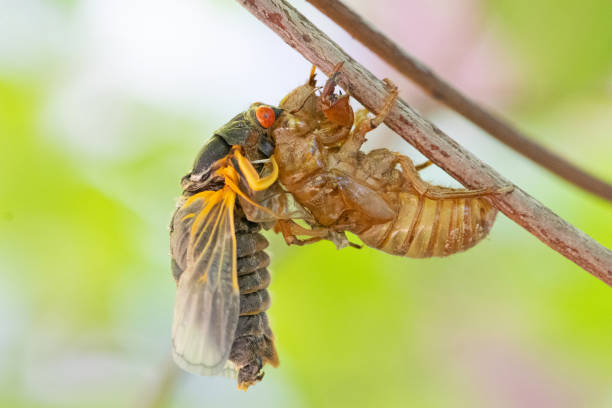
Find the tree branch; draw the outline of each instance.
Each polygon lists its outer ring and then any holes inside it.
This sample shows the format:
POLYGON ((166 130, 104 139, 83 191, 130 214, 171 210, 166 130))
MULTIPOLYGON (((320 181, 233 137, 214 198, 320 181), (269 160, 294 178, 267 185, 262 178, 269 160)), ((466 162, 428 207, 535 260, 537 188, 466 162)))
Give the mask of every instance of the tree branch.
MULTIPOLYGON (((367 108, 375 113, 382 105, 387 93, 383 82, 374 77, 369 71, 344 52, 330 39, 295 9, 283 0, 238 0, 241 4, 276 33, 287 43, 329 76, 337 62, 344 61, 339 81, 341 86, 367 108)), ((491 197, 495 205, 506 215, 556 251, 562 254, 607 284, 612 286, 612 252, 559 217, 518 187, 512 193, 491 197)), ((399 98, 385 122, 388 126, 449 174, 470 188, 506 185, 511 183, 450 138, 434 125, 423 118, 399 98)))
POLYGON ((543 167, 581 188, 609 201, 612 201, 612 185, 587 173, 551 151, 536 143, 508 122, 483 108, 436 75, 432 70, 409 54, 382 33, 371 26, 357 14, 338 0, 306 0, 339 25, 353 37, 360 42, 398 71, 410 79, 429 95, 466 118, 512 149, 529 158, 543 167))

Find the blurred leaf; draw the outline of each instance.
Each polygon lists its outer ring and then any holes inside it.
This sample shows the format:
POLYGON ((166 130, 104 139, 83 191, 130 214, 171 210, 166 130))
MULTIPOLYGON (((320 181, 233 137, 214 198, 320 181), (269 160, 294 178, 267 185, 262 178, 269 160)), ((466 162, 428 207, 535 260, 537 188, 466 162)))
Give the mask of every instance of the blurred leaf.
POLYGON ((113 199, 88 186, 79 175, 80 169, 71 167, 68 159, 60 154, 38 131, 37 127, 40 104, 40 96, 32 85, 20 84, 13 85, 0 82, 0 134, 6 135, 2 139, 4 152, 0 167, 0 200, 3 214, 8 215, 0 224, 3 252, 17 270, 13 272, 28 285, 36 302, 36 313, 41 319, 48 315, 62 316, 64 322, 76 321, 89 325, 107 324, 109 306, 113 301, 111 294, 115 283, 134 261, 135 243, 132 232, 138 228, 138 215, 129 213, 113 199))
POLYGON ((579 2, 568 0, 494 0, 484 3, 490 10, 492 17, 502 25, 508 36, 512 39, 521 59, 519 63, 525 66, 527 77, 524 81, 525 87, 524 94, 525 98, 521 101, 521 109, 527 111, 547 109, 549 104, 565 99, 575 98, 582 93, 598 93, 612 73, 612 32, 609 25, 612 20, 612 3, 608 0, 590 0, 579 2))

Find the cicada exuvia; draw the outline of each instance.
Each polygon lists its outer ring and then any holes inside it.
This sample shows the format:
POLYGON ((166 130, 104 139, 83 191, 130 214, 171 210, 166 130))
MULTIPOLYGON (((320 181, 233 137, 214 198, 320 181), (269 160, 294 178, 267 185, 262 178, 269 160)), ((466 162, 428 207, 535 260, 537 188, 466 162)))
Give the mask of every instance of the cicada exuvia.
POLYGON ((275 144, 274 156, 279 165, 279 182, 315 220, 309 231, 291 220, 279 220, 275 228, 283 234, 288 244, 301 244, 329 238, 340 247, 349 245, 344 232, 349 231, 355 234, 367 245, 391 254, 418 258, 450 255, 474 246, 488 234, 498 211, 487 199, 489 195, 506 193, 512 190, 512 186, 490 187, 475 189, 456 189, 432 185, 421 178, 418 172, 431 163, 417 166, 406 156, 383 148, 364 153, 361 149, 368 133, 382 123, 394 105, 399 91, 388 79, 389 96, 374 118, 364 109, 354 114, 349 102, 349 95, 338 95, 333 93, 343 64, 339 64, 318 95, 313 69, 308 81, 288 94, 279 105, 285 112, 273 127, 272 134, 275 144), (309 240, 299 240, 298 235, 310 235, 309 240))
POLYGON ((408 157, 385 149, 377 149, 367 153, 360 151, 367 133, 382 123, 396 101, 397 89, 388 81, 390 94, 381 110, 373 119, 365 109, 354 114, 347 97, 334 94, 340 64, 318 95, 313 70, 306 84, 295 89, 282 100, 278 108, 256 103, 218 130, 200 152, 190 173, 182 179, 183 194, 171 223, 171 248, 173 273, 178 285, 173 326, 173 352, 175 360, 185 370, 205 375, 237 373, 239 388, 245 389, 262 378, 261 368, 266 363, 278 365, 274 341, 265 312, 269 306, 267 288, 270 278, 267 268, 270 260, 264 251, 269 242, 259 233, 261 224, 283 234, 287 243, 301 245, 328 238, 340 248, 351 244, 344 233, 353 232, 367 245, 395 255, 415 257, 445 256, 470 248, 484 238, 492 227, 497 211, 485 197, 510 191, 512 186, 472 189, 454 189, 436 186, 422 180, 418 172, 427 165, 415 166, 408 157), (304 220, 306 227, 296 223, 296 219, 304 220))

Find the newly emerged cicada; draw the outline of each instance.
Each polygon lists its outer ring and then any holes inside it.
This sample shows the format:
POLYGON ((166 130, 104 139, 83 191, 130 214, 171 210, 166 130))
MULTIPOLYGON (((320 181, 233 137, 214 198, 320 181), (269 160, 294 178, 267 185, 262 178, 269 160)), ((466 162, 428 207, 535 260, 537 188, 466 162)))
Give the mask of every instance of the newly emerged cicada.
POLYGON ((354 233, 367 245, 391 254, 418 258, 449 255, 472 247, 486 236, 494 222, 498 210, 484 197, 509 192, 513 186, 472 189, 455 189, 431 185, 420 178, 419 171, 428 165, 415 166, 409 158, 383 148, 364 153, 360 150, 367 133, 382 123, 394 104, 398 93, 397 88, 386 79, 390 94, 376 117, 371 118, 365 109, 354 114, 349 102, 349 96, 333 94, 341 65, 339 64, 318 96, 314 75, 314 67, 306 84, 295 89, 282 100, 279 106, 285 111, 273 127, 272 134, 275 144, 274 156, 279 166, 279 180, 285 188, 316 222, 310 223, 311 229, 304 228, 291 220, 279 220, 275 228, 282 232, 288 244, 301 244, 328 238, 341 248, 350 244, 345 235, 346 230, 354 233), (306 240, 297 239, 297 235, 311 236, 306 240))
POLYGON ((237 374, 239 388, 244 389, 261 380, 263 364, 278 365, 278 359, 266 314, 269 304, 269 258, 264 251, 269 242, 258 232, 262 226, 281 232, 288 244, 303 244, 327 238, 340 248, 351 244, 344 233, 353 232, 367 245, 395 255, 418 257, 446 256, 469 248, 484 238, 492 227, 497 211, 484 197, 509 191, 513 188, 452 189, 432 185, 422 180, 417 172, 426 166, 414 166, 408 157, 385 149, 377 149, 365 154, 360 149, 367 133, 382 123, 397 97, 397 89, 389 82, 391 94, 377 116, 370 118, 366 109, 353 114, 348 97, 334 94, 340 64, 318 95, 313 70, 306 84, 295 89, 282 100, 278 108, 256 103, 215 132, 196 158, 192 171, 182 178, 183 193, 171 223, 172 268, 177 287, 172 334, 173 356, 178 365, 188 371, 204 375, 237 374), (307 227, 294 222, 301 219, 307 227))
POLYGON ((250 199, 254 192, 268 189, 277 180, 277 166, 271 157, 274 148, 269 131, 281 113, 280 109, 255 102, 247 111, 239 114, 215 132, 197 156, 192 171, 182 178, 183 193, 171 222, 171 251, 173 275, 177 283, 177 291, 172 332, 173 358, 182 369, 202 375, 237 374, 239 388, 245 389, 262 378, 261 368, 266 362, 275 367, 278 363, 273 336, 265 313, 270 303, 267 287, 271 279, 267 267, 270 261, 264 250, 269 244, 259 232, 260 225, 247 219, 239 201, 250 202, 258 212, 267 212, 250 199), (267 162, 267 167, 263 164, 252 164, 252 162, 267 162), (270 173, 260 178, 260 171, 270 173))

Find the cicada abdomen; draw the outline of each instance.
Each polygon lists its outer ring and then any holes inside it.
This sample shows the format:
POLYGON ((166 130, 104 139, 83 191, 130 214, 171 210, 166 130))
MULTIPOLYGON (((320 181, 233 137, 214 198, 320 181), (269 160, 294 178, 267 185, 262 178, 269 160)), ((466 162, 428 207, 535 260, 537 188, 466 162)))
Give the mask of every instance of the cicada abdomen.
POLYGON ((217 131, 200 152, 190 173, 182 179, 183 194, 171 223, 171 249, 173 277, 178 282, 172 333, 173 358, 182 369, 201 375, 236 374, 239 388, 245 389, 262 379, 261 367, 266 363, 276 366, 278 362, 272 335, 265 312, 270 304, 267 287, 271 279, 268 270, 269 258, 263 251, 269 244, 259 232, 259 224, 247 221, 237 197, 257 208, 261 206, 250 199, 250 193, 267 190, 277 179, 277 165, 270 157, 274 149, 267 130, 280 114, 280 110, 256 102, 249 110, 238 115, 217 131), (272 163, 273 171, 267 177, 260 177, 251 161, 266 160, 272 163))
POLYGON ((269 325, 266 311, 270 305, 270 299, 267 289, 270 282, 270 274, 267 268, 270 262, 270 257, 263 251, 268 247, 268 242, 264 236, 259 233, 262 225, 248 221, 238 204, 236 210, 235 227, 236 231, 238 284, 240 293, 240 314, 229 358, 238 370, 238 381, 240 388, 244 389, 263 378, 261 370, 266 363, 276 367, 279 361, 274 344, 274 337, 269 325))
MULTIPOLYGON (((436 200, 415 194, 399 193, 395 195, 398 205, 397 213, 395 218, 385 223, 372 225, 358 235, 365 244, 391 254, 416 258, 423 258, 435 256, 441 257, 450 255, 470 248, 482 240, 489 232, 493 225, 498 211, 485 198, 453 198, 436 200)), ((451 194, 454 190, 448 189, 451 194)))

